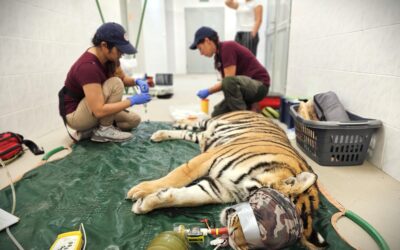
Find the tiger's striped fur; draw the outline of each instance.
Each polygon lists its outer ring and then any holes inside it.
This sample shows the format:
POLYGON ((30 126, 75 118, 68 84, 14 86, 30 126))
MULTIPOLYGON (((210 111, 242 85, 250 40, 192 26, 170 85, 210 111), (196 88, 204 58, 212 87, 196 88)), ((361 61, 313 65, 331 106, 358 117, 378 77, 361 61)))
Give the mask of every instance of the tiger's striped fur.
POLYGON ((157 180, 143 182, 131 188, 126 196, 136 201, 132 209, 137 214, 146 213, 154 209, 164 207, 178 207, 197 206, 205 204, 239 202, 246 201, 252 191, 264 186, 273 188, 290 198, 294 203, 303 220, 304 230, 303 243, 312 249, 314 245, 307 240, 316 236, 312 228, 312 214, 318 207, 319 203, 318 190, 315 183, 317 177, 307 163, 291 145, 284 131, 271 120, 259 114, 249 111, 236 111, 212 118, 195 125, 177 124, 177 127, 191 130, 160 130, 153 134, 151 139, 156 142, 167 140, 183 139, 199 143, 202 153, 172 171, 167 175, 157 180))
POLYGON ((245 238, 239 218, 236 213, 234 214, 229 216, 229 218, 223 218, 227 221, 225 223, 229 231, 228 230, 229 238, 229 243, 231 247, 237 250, 244 250, 248 249, 248 245, 245 238))

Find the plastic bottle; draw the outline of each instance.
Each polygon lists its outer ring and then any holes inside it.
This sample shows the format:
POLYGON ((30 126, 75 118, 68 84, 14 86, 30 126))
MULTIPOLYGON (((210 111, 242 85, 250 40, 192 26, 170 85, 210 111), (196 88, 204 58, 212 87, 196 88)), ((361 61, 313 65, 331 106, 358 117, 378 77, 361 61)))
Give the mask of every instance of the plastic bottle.
POLYGON ((210 113, 209 112, 209 99, 201 99, 201 111, 205 113, 206 114, 210 113))

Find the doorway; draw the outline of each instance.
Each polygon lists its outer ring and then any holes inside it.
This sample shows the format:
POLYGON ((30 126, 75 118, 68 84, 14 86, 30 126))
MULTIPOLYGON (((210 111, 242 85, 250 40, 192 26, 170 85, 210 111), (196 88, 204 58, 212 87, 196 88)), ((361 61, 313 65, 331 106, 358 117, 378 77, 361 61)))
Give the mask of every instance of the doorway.
POLYGON ((186 65, 187 73, 213 73, 215 72, 213 59, 206 57, 200 55, 198 50, 190 50, 189 47, 193 41, 195 32, 202 26, 207 26, 212 28, 218 33, 220 41, 224 40, 224 7, 217 7, 215 8, 185 8, 185 21, 186 43, 186 65))
POLYGON ((271 86, 270 91, 275 93, 286 94, 286 89, 287 73, 289 44, 291 7, 292 1, 290 0, 269 0, 267 10, 267 20, 266 43, 266 59, 265 64, 271 76, 271 86))

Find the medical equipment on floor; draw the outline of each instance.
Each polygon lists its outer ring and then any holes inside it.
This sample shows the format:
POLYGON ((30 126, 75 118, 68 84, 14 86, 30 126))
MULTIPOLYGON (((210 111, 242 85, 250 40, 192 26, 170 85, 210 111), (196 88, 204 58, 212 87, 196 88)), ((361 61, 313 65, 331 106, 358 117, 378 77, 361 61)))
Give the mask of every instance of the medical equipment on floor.
POLYGON ((173 76, 172 74, 168 74, 162 73, 164 74, 157 73, 159 74, 155 74, 155 82, 154 87, 150 88, 150 95, 155 96, 159 98, 171 98, 173 94, 173 76))
MULTIPOLYGON (((154 97, 154 96, 158 98, 163 99, 171 98, 174 92, 173 89, 173 75, 171 74, 155 74, 155 77, 151 76, 146 73, 144 75, 136 74, 130 75, 132 75, 134 79, 142 79, 146 80, 149 86, 149 94, 154 97)), ((125 90, 126 94, 132 94, 136 92, 135 88, 125 87, 125 90)))
POLYGON ((55 241, 51 247, 50 250, 85 250, 86 246, 86 235, 84 227, 82 223, 81 223, 78 231, 72 231, 64 233, 58 235, 55 241))
POLYGON ((147 250, 163 249, 172 250, 184 250, 189 249, 189 244, 196 244, 202 246, 209 244, 218 247, 225 243, 227 244, 227 228, 210 228, 207 219, 201 219, 204 224, 196 223, 173 223, 173 231, 166 231, 159 234, 148 244, 147 250), (225 234, 224 238, 221 237, 208 241, 206 237, 209 235, 215 236, 222 236, 220 235, 225 234))
POLYGON ((198 224, 174 224, 174 232, 176 232, 184 236, 186 240, 190 243, 204 243, 205 239, 206 236, 210 235, 214 236, 218 236, 223 234, 227 234, 228 232, 226 227, 220 228, 208 228, 210 227, 205 228, 198 224))
POLYGON ((162 232, 155 237, 149 244, 147 248, 147 250, 157 250, 161 249, 170 250, 186 250, 190 247, 184 236, 176 232, 172 231, 164 231, 166 232, 162 232))

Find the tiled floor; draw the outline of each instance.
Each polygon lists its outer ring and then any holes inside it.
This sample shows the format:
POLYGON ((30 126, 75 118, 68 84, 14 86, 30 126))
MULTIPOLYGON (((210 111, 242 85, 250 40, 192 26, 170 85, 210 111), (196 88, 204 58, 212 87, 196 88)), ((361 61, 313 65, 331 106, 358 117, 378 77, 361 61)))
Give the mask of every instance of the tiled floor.
MULTIPOLYGON (((310 160, 299 150, 319 176, 319 181, 337 201, 341 203, 345 208, 354 212, 370 223, 384 238, 393 250, 400 249, 400 182, 394 179, 367 162, 360 166, 344 167, 322 167, 310 160)), ((200 103, 195 94, 197 90, 208 86, 216 81, 216 75, 176 75, 174 79, 174 96, 170 99, 154 99, 148 105, 146 114, 142 106, 131 108, 141 115, 143 121, 173 121, 170 112, 171 107, 182 107, 189 106, 200 107, 200 103)), ((372 239, 362 230, 353 223, 347 219, 341 219, 338 224, 341 233, 355 246, 361 249, 379 249, 372 239)), ((54 131, 43 137, 34 140, 48 151, 60 146, 68 146, 71 142, 65 131, 65 128, 61 127, 61 118, 60 121, 60 129, 54 131)), ((26 172, 35 167, 41 161, 41 156, 33 156, 30 152, 26 152, 23 157, 7 166, 13 178, 17 179, 26 172)), ((0 189, 8 185, 9 181, 4 169, 0 169, 0 189)), ((222 98, 222 94, 216 94, 210 97, 210 109, 222 98)), ((68 152, 63 151, 53 156, 53 158, 61 157, 68 152)))

